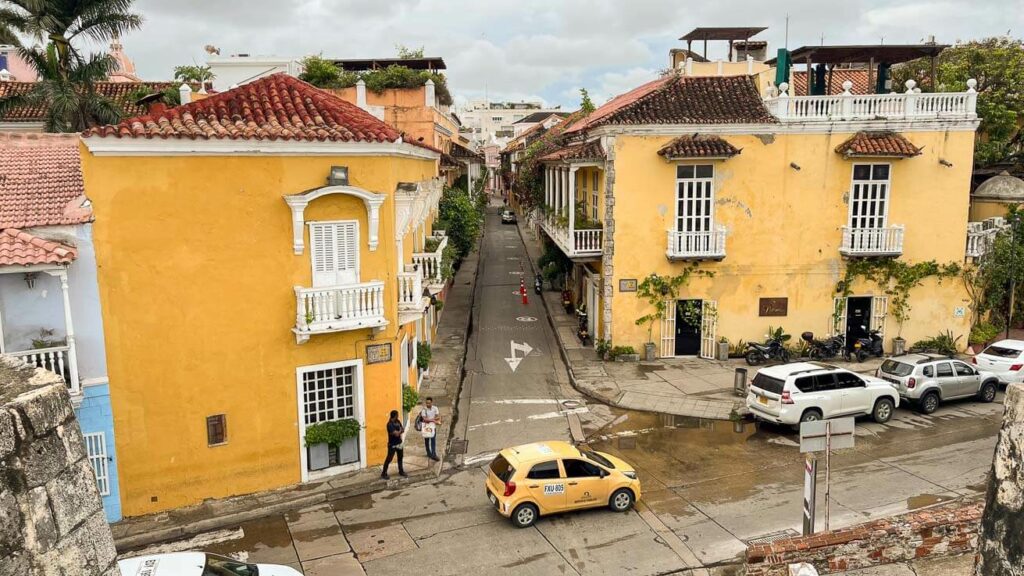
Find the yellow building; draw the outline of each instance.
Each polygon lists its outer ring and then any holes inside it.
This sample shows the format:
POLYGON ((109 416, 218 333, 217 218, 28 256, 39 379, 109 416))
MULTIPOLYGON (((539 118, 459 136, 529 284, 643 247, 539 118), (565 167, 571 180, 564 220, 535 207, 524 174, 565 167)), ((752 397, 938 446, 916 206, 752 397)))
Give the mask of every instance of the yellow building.
POLYGON ((86 190, 96 215, 95 238, 108 359, 117 440, 124 516, 132 516, 195 503, 202 500, 275 488, 381 463, 386 453, 385 424, 390 410, 402 408, 403 387, 417 388, 416 343, 430 338, 436 315, 430 296, 444 287, 439 258, 447 239, 431 230, 440 193, 437 151, 403 141, 398 131, 353 105, 284 74, 275 74, 205 99, 88 131, 83 138, 82 160, 86 190), (308 424, 354 417, 364 426, 358 437, 325 452, 308 453, 302 438, 308 424))
POLYGON ((586 306, 591 335, 640 350, 650 340, 661 357, 692 356, 713 357, 718 339, 763 341, 769 326, 782 326, 791 334, 811 331, 820 336, 867 327, 883 331, 887 351, 894 336, 913 342, 948 329, 959 336, 970 332, 969 301, 959 278, 927 277, 909 293, 910 316, 901 327, 892 313, 887 286, 856 276, 845 286, 847 266, 854 260, 922 262, 963 265, 967 260, 969 192, 976 119, 976 93, 920 94, 909 88, 907 94, 853 95, 848 88, 836 96, 791 97, 784 91, 776 98, 761 98, 756 74, 703 77, 671 74, 621 95, 565 129, 565 146, 545 156, 546 236, 576 263, 571 285, 577 305, 586 306), (646 276, 674 277, 693 266, 714 276, 692 275, 651 332, 635 322, 654 308, 635 292, 646 276))

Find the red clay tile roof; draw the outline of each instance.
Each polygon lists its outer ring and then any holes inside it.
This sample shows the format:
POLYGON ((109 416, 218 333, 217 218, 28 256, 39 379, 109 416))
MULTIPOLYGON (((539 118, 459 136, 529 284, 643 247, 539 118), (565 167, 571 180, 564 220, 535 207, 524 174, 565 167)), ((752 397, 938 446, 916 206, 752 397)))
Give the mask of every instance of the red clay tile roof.
POLYGON ((553 151, 539 158, 540 161, 575 161, 579 162, 594 161, 602 161, 607 157, 601 145, 599 140, 594 140, 586 143, 570 145, 553 151))
POLYGON ((85 201, 79 149, 79 138, 77 134, 0 133, 0 228, 20 228, 40 226, 77 224, 92 221, 91 210, 81 207, 85 201))
POLYGON ((77 250, 72 247, 56 242, 43 239, 15 228, 8 228, 0 232, 0 265, 8 266, 13 265, 56 264, 69 264, 77 257, 77 250))
POLYGON ((684 77, 670 75, 643 85, 612 100, 567 128, 566 133, 572 133, 602 125, 693 124, 775 123, 777 119, 768 112, 751 77, 743 76, 719 77, 684 77))
POLYGON ((401 138, 398 131, 355 105, 284 73, 277 73, 195 102, 165 110, 156 114, 126 119, 117 125, 92 128, 83 133, 86 137, 97 136, 160 138, 325 141, 393 142, 401 138))
MULTIPOLYGON (((146 108, 135 105, 135 99, 128 97, 137 92, 141 86, 152 92, 160 92, 169 87, 178 87, 182 83, 170 82, 98 82, 96 86, 97 91, 116 102, 121 108, 125 117, 145 114, 146 108)), ((3 122, 44 122, 46 109, 42 106, 21 106, 14 109, 0 119, 3 122)), ((13 95, 26 93, 35 83, 26 82, 0 82, 0 99, 13 95)), ((195 84, 192 89, 198 90, 199 86, 195 84)))
POLYGON ((731 157, 738 154, 742 151, 720 137, 713 135, 703 135, 695 134, 681 136, 673 140, 659 150, 658 154, 669 160, 687 158, 716 158, 731 157))
MULTIPOLYGON (((874 88, 868 86, 868 69, 836 69, 833 74, 832 86, 828 94, 835 95, 843 93, 842 83, 848 80, 853 83, 851 94, 866 94, 873 93, 874 88)), ((805 71, 792 71, 789 93, 792 96, 801 96, 806 94, 807 86, 807 75, 805 71)), ((827 83, 828 73, 826 73, 826 85, 827 83)))
POLYGON ((892 132, 862 132, 856 134, 838 146, 834 151, 847 157, 912 157, 920 154, 922 149, 915 146, 908 140, 900 134, 892 132))

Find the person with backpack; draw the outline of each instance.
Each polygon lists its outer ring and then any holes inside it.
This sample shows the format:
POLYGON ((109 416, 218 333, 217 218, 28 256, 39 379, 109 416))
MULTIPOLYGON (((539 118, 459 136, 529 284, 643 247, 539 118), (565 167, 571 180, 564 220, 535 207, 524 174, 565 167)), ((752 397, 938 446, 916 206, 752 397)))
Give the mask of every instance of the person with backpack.
POLYGON ((432 397, 427 397, 424 403, 424 407, 421 411, 416 420, 416 429, 421 432, 423 437, 426 451, 429 458, 435 461, 440 460, 436 453, 436 427, 440 422, 439 409, 434 405, 432 397))

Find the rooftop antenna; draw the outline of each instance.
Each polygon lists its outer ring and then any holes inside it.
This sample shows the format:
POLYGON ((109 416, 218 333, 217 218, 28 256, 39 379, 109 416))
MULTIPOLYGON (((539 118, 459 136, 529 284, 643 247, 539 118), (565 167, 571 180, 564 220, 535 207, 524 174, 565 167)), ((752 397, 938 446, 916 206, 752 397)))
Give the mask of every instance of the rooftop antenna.
POLYGON ((825 37, 823 33, 820 37, 820 45, 823 46, 824 46, 824 39, 825 37))
POLYGON ((785 17, 785 39, 784 46, 787 50, 788 48, 788 42, 789 20, 789 14, 787 13, 785 17))

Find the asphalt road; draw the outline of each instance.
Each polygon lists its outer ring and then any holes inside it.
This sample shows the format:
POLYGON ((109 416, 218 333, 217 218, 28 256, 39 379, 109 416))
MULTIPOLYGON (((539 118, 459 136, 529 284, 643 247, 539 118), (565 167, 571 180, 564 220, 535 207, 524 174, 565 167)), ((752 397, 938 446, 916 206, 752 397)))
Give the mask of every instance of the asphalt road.
MULTIPOLYGON (((501 225, 496 214, 489 214, 482 254, 473 330, 467 352, 467 374, 454 435, 465 442, 465 452, 453 459, 460 465, 436 482, 336 501, 318 508, 273 516, 169 546, 163 550, 200 548, 254 561, 291 564, 310 576, 358 573, 358 564, 370 575, 415 572, 438 574, 671 574, 706 565, 711 573, 732 573, 749 540, 793 533, 801 526, 802 462, 794 432, 784 428, 623 411, 585 402, 570 386, 540 301, 533 296, 530 269, 516 227, 501 225), (506 446, 544 439, 569 439, 567 415, 579 416, 592 447, 618 455, 636 465, 645 491, 637 509, 623 515, 600 509, 543 519, 530 529, 518 530, 493 510, 484 493, 484 468, 495 451, 506 446), (524 305, 516 293, 524 271, 530 304, 524 305), (507 359, 513 357, 512 342, 520 345, 514 370, 507 359)), ((838 527, 983 492, 1003 405, 964 402, 943 406, 931 417, 900 409, 888 425, 858 422, 855 448, 838 453, 832 458, 831 526, 838 527)), ((819 487, 819 529, 823 527, 824 479, 819 487)))

